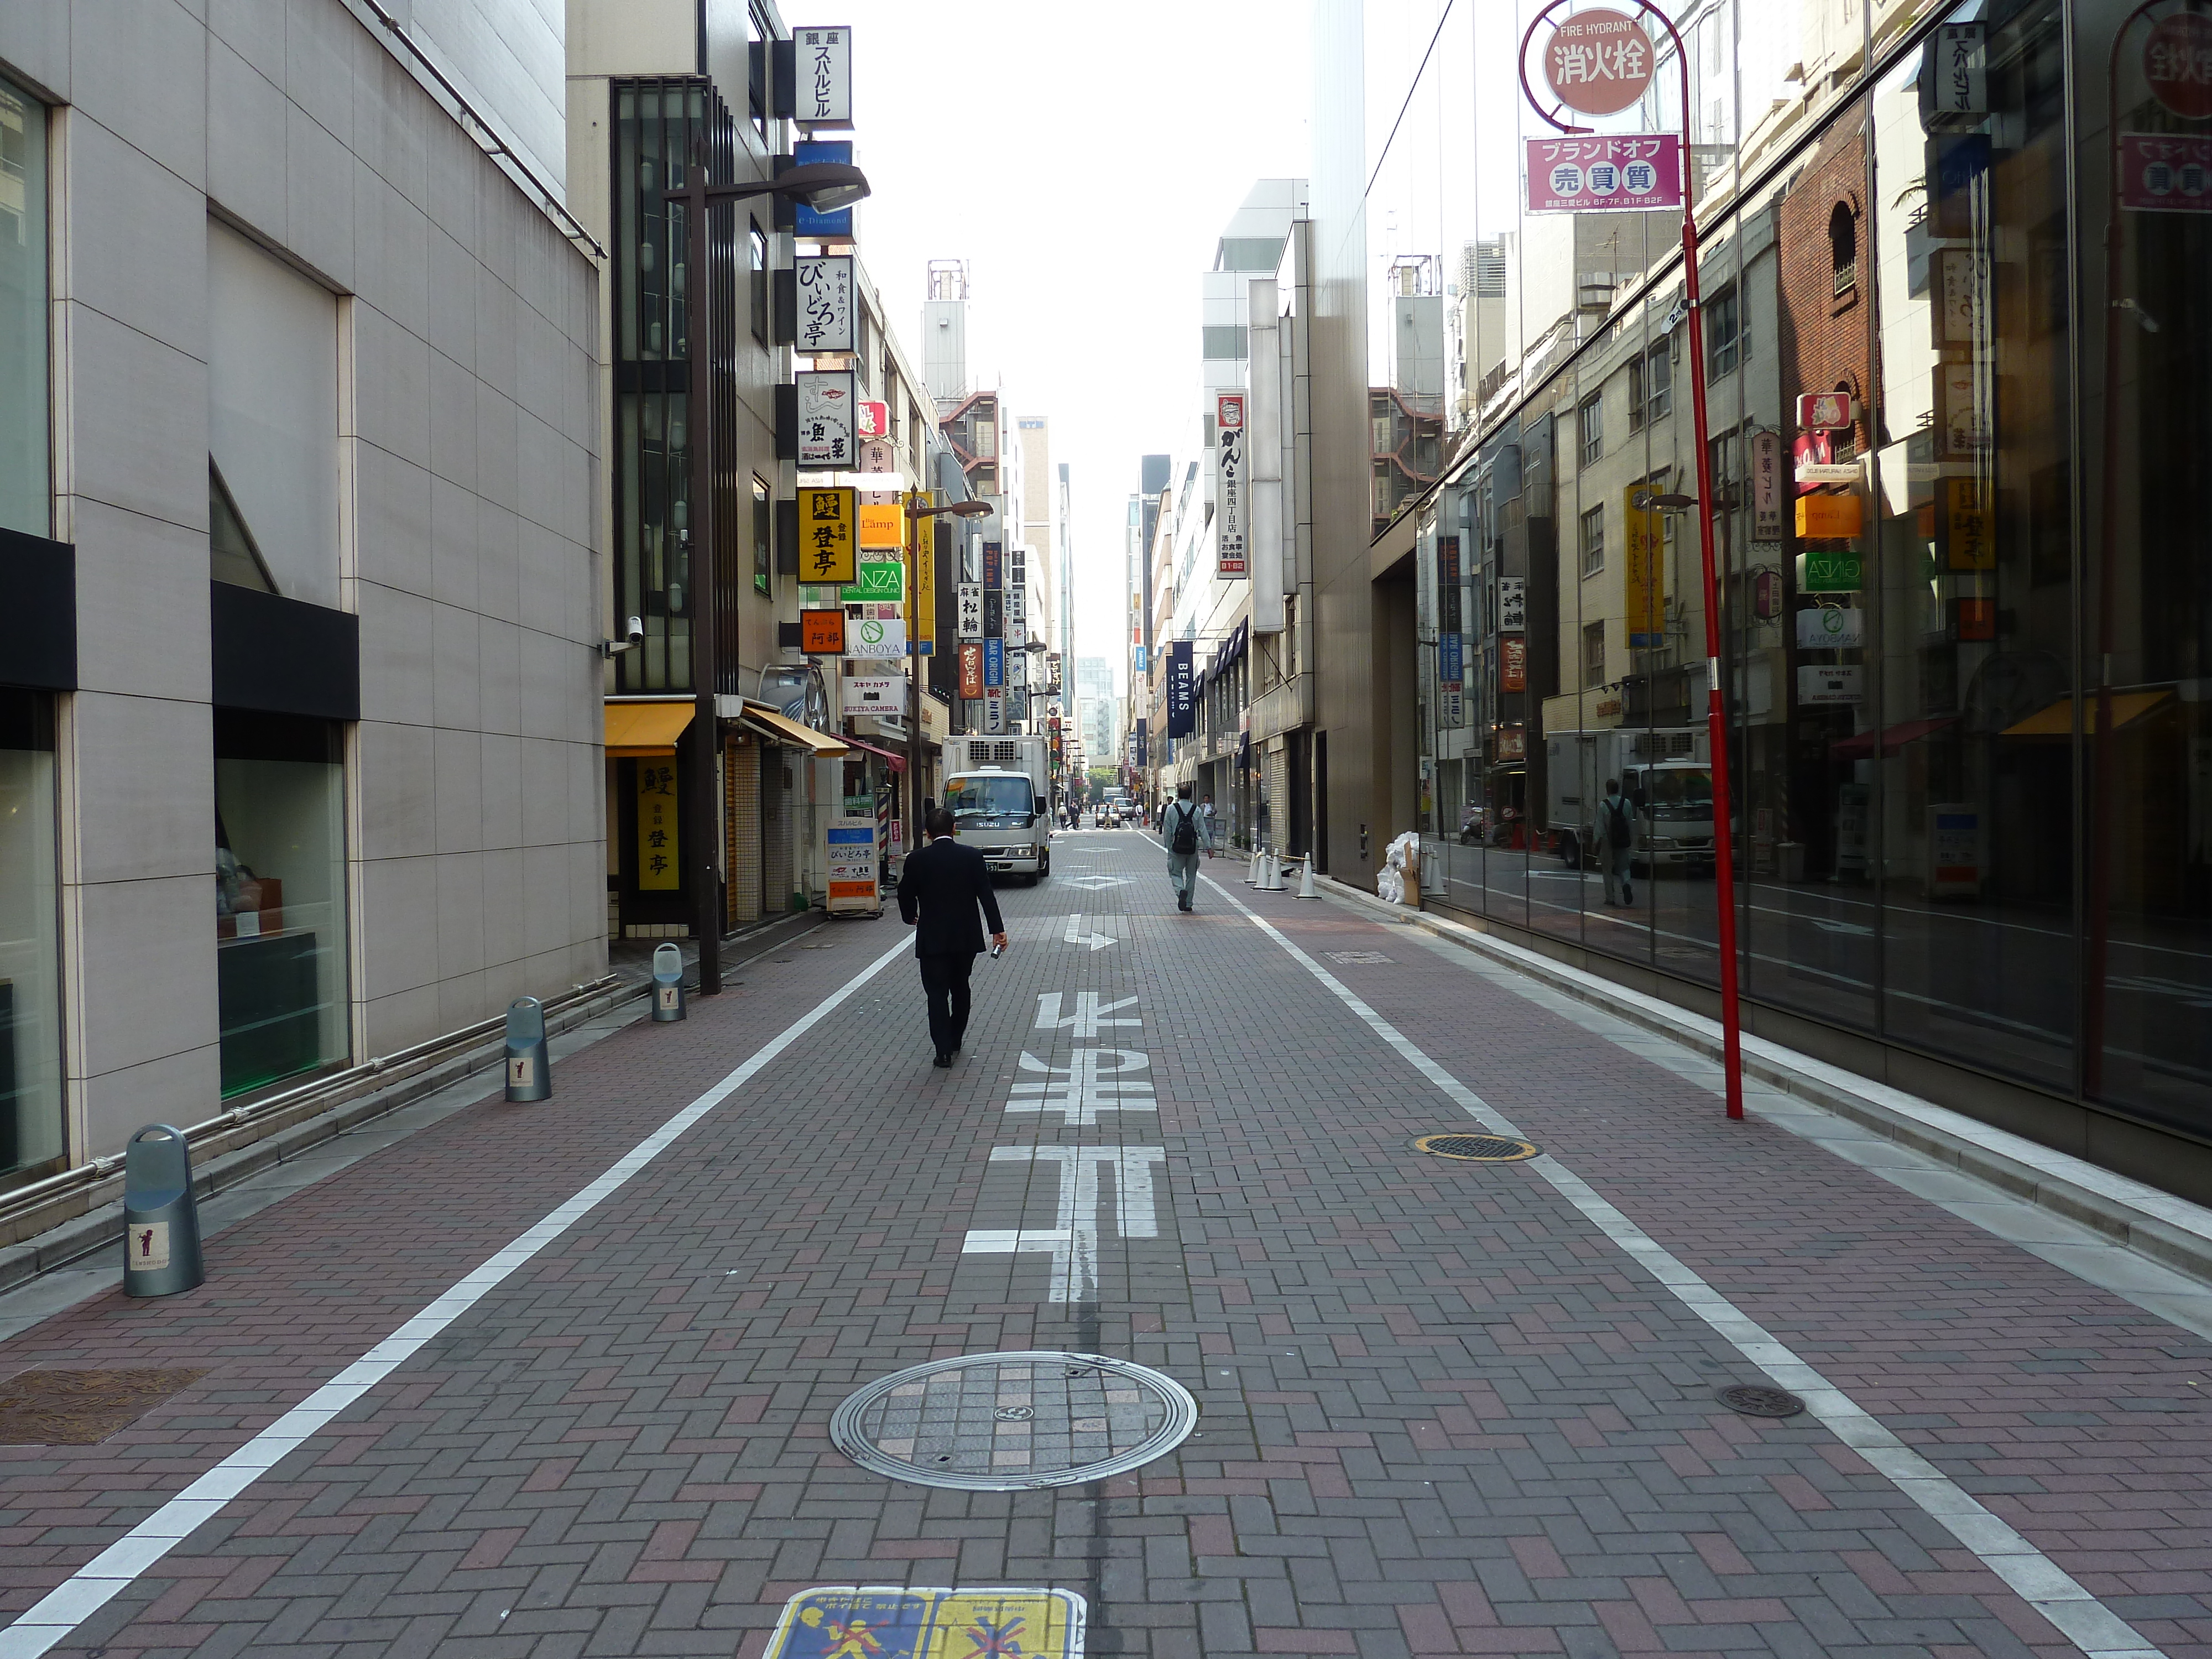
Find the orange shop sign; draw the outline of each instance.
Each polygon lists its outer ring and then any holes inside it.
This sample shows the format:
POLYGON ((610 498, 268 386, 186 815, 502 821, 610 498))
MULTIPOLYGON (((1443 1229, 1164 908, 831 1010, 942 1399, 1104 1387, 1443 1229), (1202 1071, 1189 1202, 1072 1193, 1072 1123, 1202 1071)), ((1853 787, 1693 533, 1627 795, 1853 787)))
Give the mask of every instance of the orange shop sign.
POLYGON ((1798 537, 1816 539, 1857 538, 1863 528, 1863 502, 1856 493, 1814 493, 1799 496, 1796 502, 1796 528, 1798 537))
POLYGON ((841 608, 805 609, 800 611, 801 647, 805 653, 817 655, 844 655, 846 645, 844 611, 841 608))
POLYGON ((1505 692, 1521 692, 1526 690, 1526 642, 1524 637, 1517 635, 1502 635, 1499 641, 1500 657, 1500 690, 1505 692))
POLYGON ((980 698, 983 694, 983 649, 981 641, 963 641, 959 647, 959 691, 962 697, 970 699, 980 698))

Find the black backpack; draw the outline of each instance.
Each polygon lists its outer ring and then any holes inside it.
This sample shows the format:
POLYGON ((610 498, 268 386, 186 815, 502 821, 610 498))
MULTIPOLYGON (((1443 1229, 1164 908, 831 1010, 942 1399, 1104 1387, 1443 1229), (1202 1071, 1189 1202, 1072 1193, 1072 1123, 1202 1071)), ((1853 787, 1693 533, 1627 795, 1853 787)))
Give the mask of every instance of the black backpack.
POLYGON ((1179 821, 1172 833, 1169 849, 1176 855, 1194 855, 1199 849, 1199 841, 1195 827, 1195 811, 1186 802, 1178 802, 1176 806, 1180 815, 1179 821))
POLYGON ((1607 819, 1607 834, 1608 845, 1614 849, 1626 849, 1632 845, 1632 833, 1626 818, 1624 803, 1609 797, 1605 806, 1607 819))

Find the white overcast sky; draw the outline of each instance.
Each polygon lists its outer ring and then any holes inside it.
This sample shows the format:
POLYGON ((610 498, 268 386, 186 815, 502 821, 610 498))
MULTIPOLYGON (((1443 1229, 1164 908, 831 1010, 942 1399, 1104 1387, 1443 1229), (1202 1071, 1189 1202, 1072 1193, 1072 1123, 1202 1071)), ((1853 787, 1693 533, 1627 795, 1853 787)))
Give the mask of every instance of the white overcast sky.
POLYGON ((1055 0, 849 0, 814 11, 787 10, 793 25, 849 21, 854 31, 855 156, 873 187, 855 225, 861 252, 909 356, 921 365, 919 318, 929 259, 964 258, 970 268, 969 380, 1003 386, 1012 415, 1049 417, 1054 461, 1071 467, 1078 655, 1107 655, 1120 670, 1125 508, 1144 453, 1190 453, 1200 404, 1200 283, 1225 222, 1257 177, 1307 174, 1310 15, 1306 0, 1126 0, 1112 5, 1072 5, 1055 0))

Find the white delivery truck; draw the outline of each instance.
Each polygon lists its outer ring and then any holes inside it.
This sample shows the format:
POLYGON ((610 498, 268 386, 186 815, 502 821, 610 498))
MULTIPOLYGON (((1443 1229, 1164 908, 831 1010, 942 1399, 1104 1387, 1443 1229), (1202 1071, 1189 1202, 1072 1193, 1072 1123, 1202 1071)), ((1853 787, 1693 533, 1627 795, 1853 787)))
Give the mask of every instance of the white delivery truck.
POLYGON ((1669 870, 1710 874, 1713 868, 1713 817, 1709 735, 1705 727, 1620 728, 1547 733, 1548 822, 1563 862, 1577 870, 1594 862, 1604 827, 1601 819, 1607 779, 1615 779, 1635 812, 1634 866, 1638 872, 1669 870))
POLYGON ((1011 737, 956 736, 944 741, 944 805, 953 815, 957 839, 981 851, 992 872, 1021 876, 1030 886, 1050 872, 1049 739, 1043 734, 1011 737))

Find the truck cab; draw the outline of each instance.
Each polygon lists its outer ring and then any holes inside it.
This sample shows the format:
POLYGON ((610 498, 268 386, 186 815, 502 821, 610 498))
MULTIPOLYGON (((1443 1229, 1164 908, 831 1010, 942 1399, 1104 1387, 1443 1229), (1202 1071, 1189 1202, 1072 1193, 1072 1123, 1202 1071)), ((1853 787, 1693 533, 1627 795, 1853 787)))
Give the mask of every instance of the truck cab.
POLYGON ((1031 736, 1008 739, 955 738, 946 740, 946 775, 942 803, 953 817, 955 838, 981 851, 992 873, 1018 877, 1031 886, 1050 873, 1050 811, 1043 738, 1031 736), (975 751, 988 742, 992 759, 984 762, 975 751))
POLYGON ((1593 862, 1605 830, 1601 818, 1607 778, 1616 779, 1634 816, 1633 869, 1711 874, 1714 864, 1712 785, 1705 734, 1700 728, 1613 729, 1547 733, 1548 826, 1563 862, 1573 869, 1593 862))

